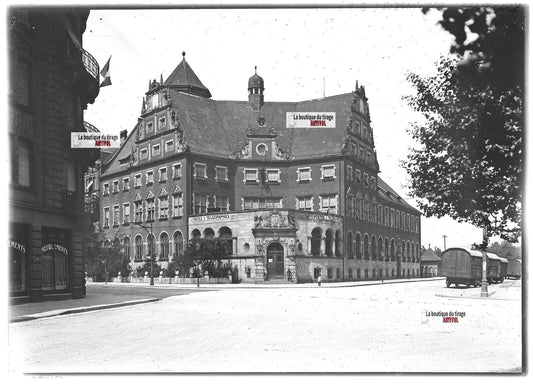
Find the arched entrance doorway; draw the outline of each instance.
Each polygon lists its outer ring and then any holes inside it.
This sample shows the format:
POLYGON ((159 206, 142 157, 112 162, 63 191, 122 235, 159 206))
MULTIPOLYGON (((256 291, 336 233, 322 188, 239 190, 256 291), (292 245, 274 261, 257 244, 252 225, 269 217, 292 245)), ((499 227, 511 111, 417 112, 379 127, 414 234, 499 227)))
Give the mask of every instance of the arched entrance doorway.
POLYGON ((267 248, 267 273, 269 279, 278 278, 284 278, 284 247, 279 243, 275 242, 270 244, 267 248))

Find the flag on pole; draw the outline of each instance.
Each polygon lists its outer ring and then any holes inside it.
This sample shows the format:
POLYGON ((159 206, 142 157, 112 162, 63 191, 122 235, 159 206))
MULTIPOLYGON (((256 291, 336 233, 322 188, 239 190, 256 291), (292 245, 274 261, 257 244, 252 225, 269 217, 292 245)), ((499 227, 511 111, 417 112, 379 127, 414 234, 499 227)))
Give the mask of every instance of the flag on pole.
POLYGON ((113 84, 111 83, 110 70, 109 70, 111 55, 107 62, 103 68, 100 73, 101 75, 104 79, 100 85, 100 87, 102 87, 107 86, 113 84))

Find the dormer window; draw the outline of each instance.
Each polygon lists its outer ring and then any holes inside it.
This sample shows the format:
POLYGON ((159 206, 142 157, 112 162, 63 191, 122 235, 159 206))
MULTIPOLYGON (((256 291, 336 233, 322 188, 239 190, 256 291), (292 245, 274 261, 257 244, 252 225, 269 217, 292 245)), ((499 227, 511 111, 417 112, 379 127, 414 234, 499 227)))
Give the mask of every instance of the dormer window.
POLYGON ((159 129, 167 128, 166 127, 166 119, 165 117, 161 117, 160 119, 159 117, 159 129))
POLYGON ((222 181, 228 181, 228 168, 223 166, 216 166, 215 171, 216 169, 216 173, 215 180, 219 182, 222 181))
POLYGON ((148 122, 147 124, 146 122, 146 132, 149 133, 153 132, 153 124, 152 122, 148 122))
POLYGON ((173 140, 169 140, 165 142, 165 153, 172 152, 174 149, 174 142, 173 140))
POLYGON ((148 171, 146 174, 146 184, 149 185, 153 184, 154 182, 154 175, 153 171, 148 171))
POLYGON ((140 153, 139 158, 142 160, 147 159, 148 155, 148 149, 146 148, 144 148, 140 150, 140 153))

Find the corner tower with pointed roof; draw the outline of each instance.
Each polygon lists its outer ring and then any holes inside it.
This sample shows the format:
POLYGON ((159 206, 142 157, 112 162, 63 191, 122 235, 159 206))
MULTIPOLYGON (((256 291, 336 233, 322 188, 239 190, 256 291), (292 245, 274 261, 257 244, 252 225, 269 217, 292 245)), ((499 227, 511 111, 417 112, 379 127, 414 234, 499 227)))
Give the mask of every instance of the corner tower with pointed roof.
POLYGON ((186 52, 182 52, 183 59, 163 84, 163 85, 175 90, 205 98, 211 98, 211 94, 208 88, 204 86, 192 69, 185 59, 186 52))

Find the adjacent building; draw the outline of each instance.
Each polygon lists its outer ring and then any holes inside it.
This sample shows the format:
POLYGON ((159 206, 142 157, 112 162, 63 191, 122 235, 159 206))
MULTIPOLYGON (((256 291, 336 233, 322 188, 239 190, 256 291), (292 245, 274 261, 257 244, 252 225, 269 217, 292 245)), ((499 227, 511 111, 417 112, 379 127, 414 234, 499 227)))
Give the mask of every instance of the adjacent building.
POLYGON ((82 48, 82 38, 89 12, 81 9, 34 8, 12 8, 8 9, 9 103, 9 117, 8 134, 10 154, 9 193, 9 283, 10 297, 15 301, 21 301, 81 297, 85 295, 85 282, 83 254, 85 235, 90 224, 84 210, 83 173, 99 156, 93 150, 71 150, 70 132, 85 131, 83 112, 88 103, 93 103, 99 92, 99 66, 95 59, 82 48))
POLYGON ((173 257, 179 258, 189 240, 196 237, 220 237, 231 243, 231 268, 240 281, 311 282, 321 275, 324 281, 379 279, 420 276, 420 212, 411 206, 379 177, 379 165, 373 138, 368 101, 364 87, 357 84, 353 92, 300 102, 266 102, 264 80, 256 73, 241 85, 249 100, 239 101, 214 100, 186 60, 183 52, 183 59, 166 80, 150 80, 137 123, 120 148, 100 170, 100 224, 108 240, 119 238, 134 267, 140 265, 147 254, 154 249, 163 268, 173 257), (306 127, 293 120, 296 113, 304 119, 319 114, 334 116, 333 122, 316 120, 306 127))
POLYGON ((439 275, 441 266, 442 260, 432 249, 430 246, 421 256, 421 269, 422 277, 435 277, 439 275))

